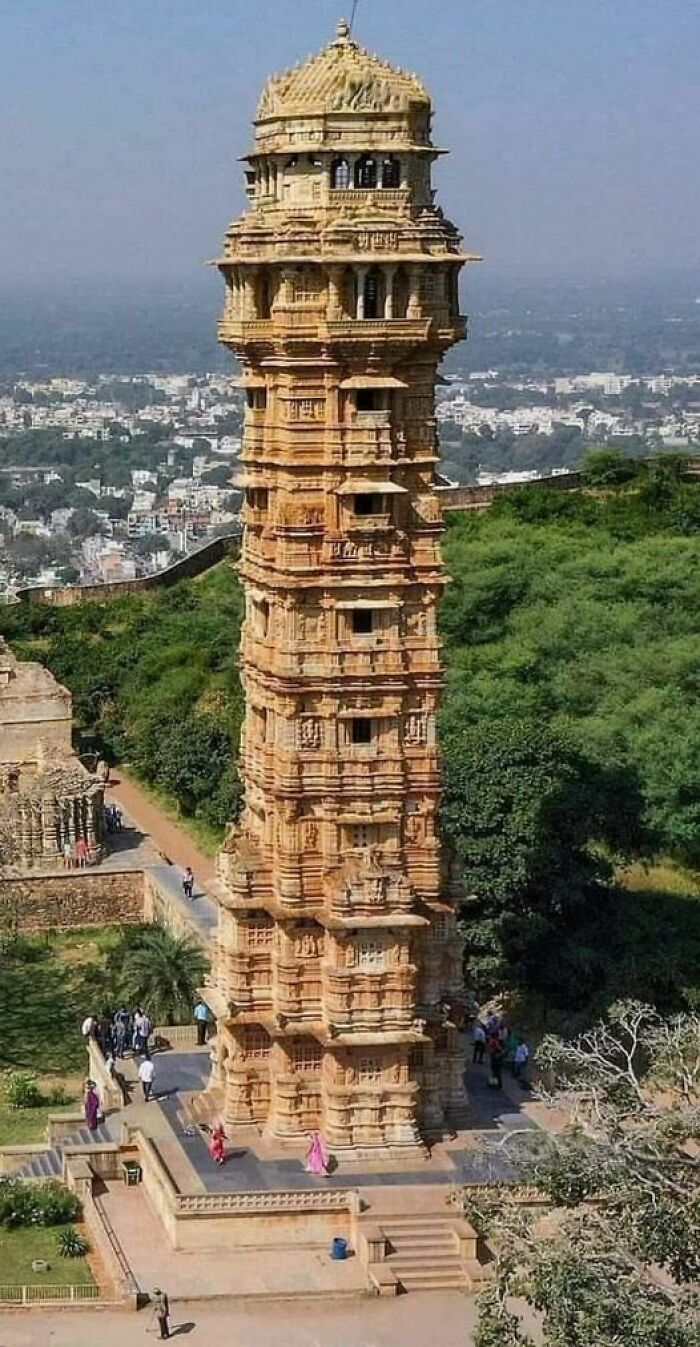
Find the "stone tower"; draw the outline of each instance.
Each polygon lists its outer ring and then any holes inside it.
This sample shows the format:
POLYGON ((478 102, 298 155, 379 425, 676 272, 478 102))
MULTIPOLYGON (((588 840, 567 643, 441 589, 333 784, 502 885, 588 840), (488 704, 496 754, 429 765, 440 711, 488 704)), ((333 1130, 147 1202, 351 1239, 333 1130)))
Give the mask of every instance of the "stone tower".
POLYGON ((458 273, 466 260, 457 231, 432 201, 431 101, 419 79, 362 50, 341 21, 335 40, 307 62, 269 81, 261 96, 246 176, 250 207, 228 230, 220 266, 227 288, 220 338, 242 362, 247 409, 244 439, 245 539, 240 570, 247 602, 240 657, 247 707, 240 754, 246 806, 220 854, 219 917, 211 1000, 218 1019, 213 1078, 227 1125, 255 1122, 276 1139, 294 1139, 317 1127, 335 1153, 394 1154, 420 1145, 422 1132, 438 1132, 463 1104, 463 1064, 457 1032, 462 994, 461 955, 453 904, 441 876, 436 820, 440 783, 435 721, 442 680, 436 610, 445 579, 441 563, 434 388, 439 360, 465 333, 458 306, 458 273))

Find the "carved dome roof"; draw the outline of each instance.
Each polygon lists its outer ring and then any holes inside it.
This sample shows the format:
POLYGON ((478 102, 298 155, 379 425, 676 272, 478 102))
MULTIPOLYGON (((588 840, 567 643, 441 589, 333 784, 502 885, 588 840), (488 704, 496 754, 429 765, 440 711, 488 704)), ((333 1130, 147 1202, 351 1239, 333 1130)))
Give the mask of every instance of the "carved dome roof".
POLYGON ((411 105, 420 104, 430 108, 430 97, 418 76, 397 68, 364 49, 351 38, 349 26, 345 20, 340 20, 334 40, 305 62, 270 79, 263 90, 257 113, 258 119, 336 112, 374 112, 407 111, 411 105))

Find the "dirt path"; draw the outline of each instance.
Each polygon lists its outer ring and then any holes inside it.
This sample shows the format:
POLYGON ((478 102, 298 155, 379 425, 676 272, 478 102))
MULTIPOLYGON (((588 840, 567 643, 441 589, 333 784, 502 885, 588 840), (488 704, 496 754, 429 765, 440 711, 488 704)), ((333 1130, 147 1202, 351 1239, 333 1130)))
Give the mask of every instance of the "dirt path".
POLYGON ((205 886, 216 878, 215 862, 199 849, 186 831, 170 818, 161 808, 122 767, 116 767, 106 793, 108 801, 117 803, 142 832, 150 838, 161 853, 173 864, 183 868, 191 866, 197 882, 205 886))

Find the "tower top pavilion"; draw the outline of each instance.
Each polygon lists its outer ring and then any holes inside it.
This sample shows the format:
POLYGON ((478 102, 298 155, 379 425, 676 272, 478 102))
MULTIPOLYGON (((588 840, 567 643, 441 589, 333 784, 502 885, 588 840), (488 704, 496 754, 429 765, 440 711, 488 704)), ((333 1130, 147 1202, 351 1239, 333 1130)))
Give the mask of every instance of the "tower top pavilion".
POLYGON ((348 113, 423 110, 430 110, 430 97, 418 76, 399 69, 364 49, 351 37, 348 21, 340 20, 335 39, 306 61, 270 79, 263 90, 257 113, 258 123, 276 117, 336 112, 348 113))

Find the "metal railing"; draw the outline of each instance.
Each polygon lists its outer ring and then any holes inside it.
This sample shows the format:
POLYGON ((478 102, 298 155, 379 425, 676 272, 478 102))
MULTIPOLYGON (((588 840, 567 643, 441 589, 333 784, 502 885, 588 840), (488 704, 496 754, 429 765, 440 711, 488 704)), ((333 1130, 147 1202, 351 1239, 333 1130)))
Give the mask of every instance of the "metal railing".
POLYGON ((59 1302, 94 1301, 103 1299, 101 1288, 95 1283, 61 1285, 45 1283, 18 1285, 0 1285, 0 1303, 22 1305, 44 1302, 59 1302))

